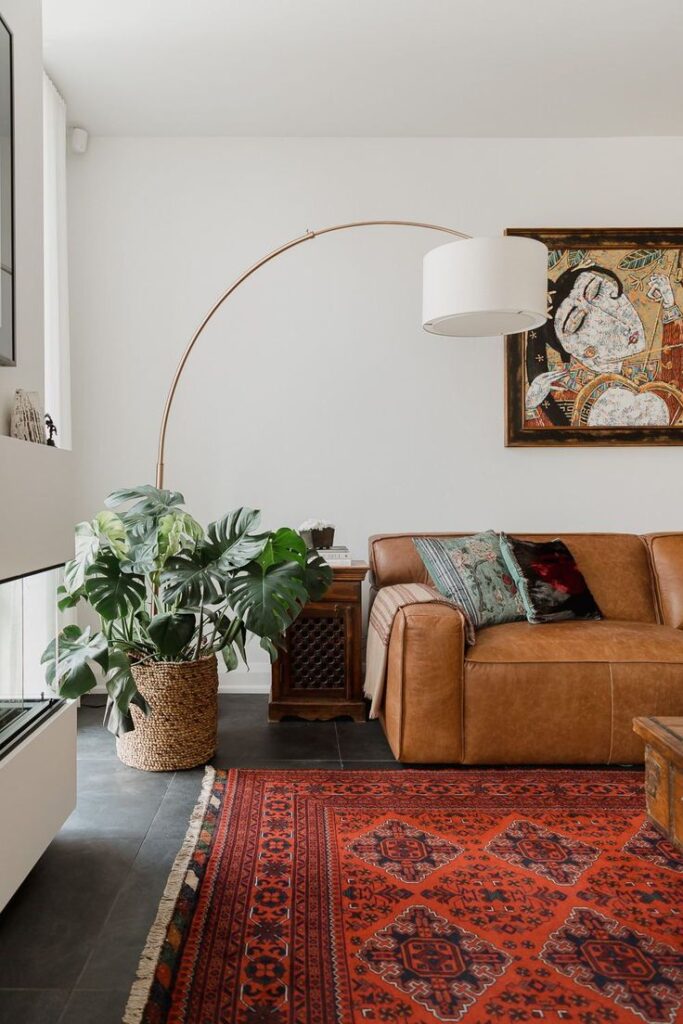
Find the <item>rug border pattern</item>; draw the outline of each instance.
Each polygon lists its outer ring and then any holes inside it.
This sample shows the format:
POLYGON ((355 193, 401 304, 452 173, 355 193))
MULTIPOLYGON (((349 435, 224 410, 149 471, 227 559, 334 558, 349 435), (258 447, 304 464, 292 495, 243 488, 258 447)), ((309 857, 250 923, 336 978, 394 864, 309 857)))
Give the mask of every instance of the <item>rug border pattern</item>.
POLYGON ((148 934, 122 1020, 122 1024, 141 1024, 148 1002, 160 957, 181 890, 186 880, 189 868, 196 851, 201 832, 213 793, 217 770, 210 766, 206 766, 198 799, 191 815, 184 840, 171 868, 155 919, 148 934))

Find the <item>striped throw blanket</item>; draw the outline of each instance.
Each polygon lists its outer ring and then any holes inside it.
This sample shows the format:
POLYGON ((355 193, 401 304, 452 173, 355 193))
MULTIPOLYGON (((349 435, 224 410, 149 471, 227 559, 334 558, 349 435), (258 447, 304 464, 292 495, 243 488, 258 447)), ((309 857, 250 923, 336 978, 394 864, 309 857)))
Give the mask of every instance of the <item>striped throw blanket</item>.
POLYGON ((467 615, 461 607, 445 597, 432 586, 416 583, 397 585, 381 588, 372 606, 369 622, 366 655, 366 670, 364 686, 364 695, 371 703, 369 715, 370 719, 378 717, 384 693, 389 642, 395 617, 399 610, 408 605, 427 603, 443 604, 458 608, 464 616, 466 625, 466 642, 471 645, 475 642, 474 629, 467 615))

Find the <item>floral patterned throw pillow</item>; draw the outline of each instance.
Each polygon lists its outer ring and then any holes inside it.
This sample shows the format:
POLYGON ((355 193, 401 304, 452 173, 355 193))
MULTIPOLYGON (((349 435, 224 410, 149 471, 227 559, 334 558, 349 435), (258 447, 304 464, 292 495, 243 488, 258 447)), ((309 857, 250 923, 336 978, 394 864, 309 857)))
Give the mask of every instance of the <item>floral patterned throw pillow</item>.
POLYGON ((503 558, 516 583, 526 610, 526 617, 530 623, 543 623, 567 619, 601 619, 601 613, 585 580, 567 546, 559 539, 546 542, 532 542, 501 534, 500 543, 503 558))
POLYGON ((498 535, 493 530, 484 533, 458 538, 414 538, 414 544, 436 588, 444 595, 462 608, 476 628, 526 619, 526 612, 515 583, 502 558, 498 535))

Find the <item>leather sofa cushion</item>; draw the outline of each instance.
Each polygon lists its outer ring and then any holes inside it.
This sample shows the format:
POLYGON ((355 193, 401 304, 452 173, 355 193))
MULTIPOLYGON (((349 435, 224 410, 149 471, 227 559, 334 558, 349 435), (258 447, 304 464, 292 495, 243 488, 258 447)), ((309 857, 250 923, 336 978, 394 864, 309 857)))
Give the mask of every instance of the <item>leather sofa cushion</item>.
POLYGON ((572 621, 544 624, 510 623, 479 630, 476 645, 466 652, 464 678, 464 763, 631 763, 643 761, 643 741, 631 730, 634 716, 683 714, 683 632, 663 625, 601 620, 597 621, 572 621))
MULTIPOLYGON (((652 715, 683 715, 683 663, 627 662, 544 662, 508 664, 466 661, 463 692, 464 744, 463 762, 470 764, 502 764, 643 763, 643 741, 632 731, 633 717, 652 715)), ((493 632, 507 627, 499 626, 483 632, 493 632)))
POLYGON ((662 625, 611 620, 593 621, 573 620, 535 625, 524 622, 507 623, 486 628, 477 632, 476 644, 467 650, 465 663, 497 663, 503 665, 522 663, 618 663, 641 662, 664 664, 683 664, 683 631, 662 625))
MULTIPOLYGON (((539 534, 517 533, 513 534, 528 540, 550 540, 558 537, 566 544, 573 556, 605 618, 644 623, 655 623, 657 619, 655 595, 646 543, 640 536, 628 534, 539 534)), ((388 534, 370 537, 370 556, 374 588, 410 582, 429 582, 428 574, 412 540, 413 536, 438 537, 454 537, 466 535, 462 533, 431 533, 415 534, 388 534)))

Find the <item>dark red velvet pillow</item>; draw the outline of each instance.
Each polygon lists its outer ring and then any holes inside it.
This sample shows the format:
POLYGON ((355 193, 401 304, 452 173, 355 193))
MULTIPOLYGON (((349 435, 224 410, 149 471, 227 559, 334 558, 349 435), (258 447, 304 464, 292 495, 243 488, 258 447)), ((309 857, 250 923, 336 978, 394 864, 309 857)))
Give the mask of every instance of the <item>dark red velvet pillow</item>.
POLYGON ((502 556, 516 584, 526 611, 528 621, 532 623, 543 623, 566 619, 601 619, 601 614, 584 578, 567 546, 559 539, 546 542, 532 542, 501 534, 500 541, 502 556))

